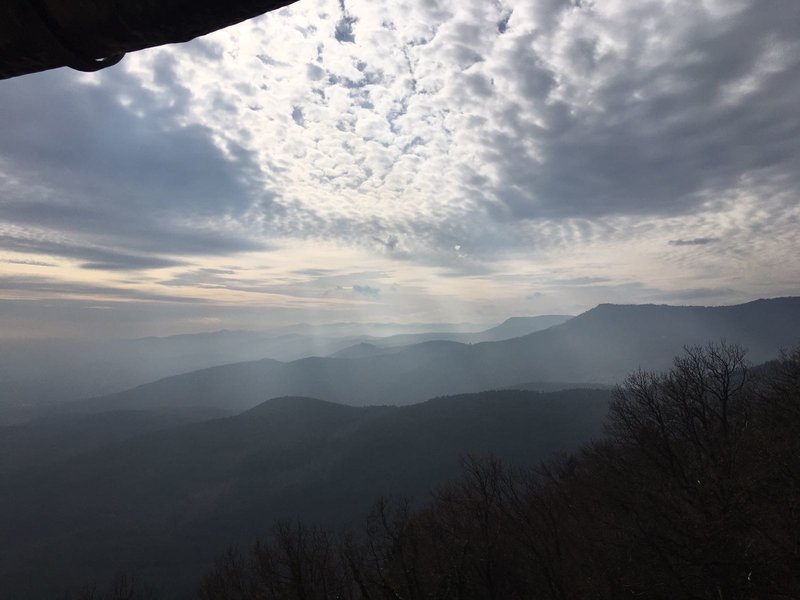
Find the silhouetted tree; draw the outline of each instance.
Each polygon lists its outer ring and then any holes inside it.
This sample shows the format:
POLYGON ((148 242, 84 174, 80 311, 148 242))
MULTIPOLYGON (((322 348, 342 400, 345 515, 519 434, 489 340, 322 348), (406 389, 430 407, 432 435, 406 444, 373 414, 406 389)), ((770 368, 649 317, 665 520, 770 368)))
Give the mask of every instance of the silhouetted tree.
POLYGON ((205 600, 245 600, 268 599, 305 600, 348 600, 354 597, 352 579, 346 571, 338 544, 330 534, 318 528, 310 528, 301 524, 284 521, 277 523, 268 542, 256 544, 246 556, 230 548, 216 566, 204 579, 198 590, 198 597, 205 600))
POLYGON ((112 580, 107 590, 99 592, 96 585, 87 585, 74 595, 69 593, 65 594, 65 600, 156 600, 157 596, 154 588, 143 583, 137 578, 131 575, 125 574, 117 574, 112 580))

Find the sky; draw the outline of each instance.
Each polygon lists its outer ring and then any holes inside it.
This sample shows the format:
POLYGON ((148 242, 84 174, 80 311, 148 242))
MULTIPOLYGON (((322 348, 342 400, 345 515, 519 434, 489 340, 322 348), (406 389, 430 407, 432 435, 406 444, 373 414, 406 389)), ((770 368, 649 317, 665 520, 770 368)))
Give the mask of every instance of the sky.
POLYGON ((146 336, 221 329, 261 329, 298 322, 498 322, 512 315, 575 314, 603 302, 719 305, 800 293, 800 4, 795 0, 503 0, 300 0, 296 4, 190 42, 129 54, 119 65, 92 75, 61 69, 0 82, 0 338, 146 336))

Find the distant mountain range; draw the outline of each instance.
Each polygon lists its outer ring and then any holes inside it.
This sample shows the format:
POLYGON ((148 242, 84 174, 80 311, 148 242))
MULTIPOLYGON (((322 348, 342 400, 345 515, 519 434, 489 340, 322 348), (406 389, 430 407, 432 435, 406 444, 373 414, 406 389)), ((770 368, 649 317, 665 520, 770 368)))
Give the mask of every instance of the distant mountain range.
MULTIPOLYGON (((361 518, 378 496, 408 497, 413 500, 426 499, 430 490, 458 474, 460 457, 468 453, 492 453, 516 465, 534 465, 556 451, 567 451, 599 435, 611 393, 600 390, 575 390, 546 394, 522 391, 505 391, 441 398, 408 407, 350 407, 308 398, 281 398, 268 401, 234 417, 174 426, 74 455, 70 460, 57 460, 56 453, 69 442, 63 438, 52 448, 51 463, 0 476, 0 524, 5 552, 0 563, 0 587, 5 597, 18 599, 63 597, 64 586, 106 580, 120 570, 132 570, 147 580, 169 582, 171 597, 180 597, 228 544, 247 544, 267 532, 276 518, 298 518, 326 525, 344 525, 361 518)), ((106 435, 102 419, 83 423, 84 436, 106 435)), ((37 422, 24 426, 31 435, 37 422)))
POLYGON ((38 340, 6 342, 0 345, 0 424, 9 408, 24 406, 38 406, 117 392, 165 377, 220 365, 267 358, 275 360, 290 361, 311 356, 326 356, 362 342, 381 348, 437 339, 450 339, 467 343, 511 338, 533 332, 564 321, 568 316, 514 317, 500 325, 486 330, 475 324, 370 324, 342 323, 326 325, 297 325, 264 332, 222 330, 215 332, 124 340, 78 341, 38 340))
MULTIPOLYGON (((304 358, 286 363, 270 359, 217 366, 167 378, 115 394, 66 403, 29 422, 0 428, 0 527, 5 551, 0 559, 0 590, 14 599, 61 597, 64 586, 106 579, 119 570, 131 570, 168 586, 168 597, 180 597, 227 544, 244 544, 267 531, 276 518, 297 518, 325 525, 340 526, 359 518, 378 495, 401 495, 420 500, 433 487, 457 474, 460 454, 490 452, 512 463, 532 466, 553 452, 570 450, 599 435, 612 392, 607 387, 636 369, 665 370, 684 346, 724 341, 747 346, 752 363, 760 363, 800 343, 800 298, 779 298, 726 307, 698 307, 601 305, 576 317, 546 327, 547 320, 515 320, 480 333, 444 332, 459 339, 432 340, 396 347, 397 336, 339 348, 336 356, 304 358), (512 332, 539 327, 526 335, 491 342, 512 332), (606 389, 573 389, 601 383, 606 389)), ((170 342, 170 352, 193 346, 183 338, 170 342)), ((219 338, 211 339, 245 340, 240 334, 219 338)))
POLYGON ((243 410, 276 396, 309 396, 350 405, 411 404, 434 396, 510 387, 529 387, 540 381, 545 389, 552 389, 552 382, 568 382, 572 384, 609 384, 619 381, 636 368, 663 370, 685 346, 723 340, 747 347, 751 361, 759 362, 775 357, 780 349, 800 344, 800 298, 780 298, 724 307, 688 307, 656 305, 601 305, 561 324, 531 334, 502 341, 467 344, 450 341, 430 341, 387 351, 380 348, 357 346, 341 357, 312 357, 286 363, 266 360, 221 366, 160 380, 125 392, 70 404, 71 409, 90 411, 141 408, 215 407, 230 410, 243 410))
POLYGON ((406 346, 432 341, 451 341, 466 344, 472 344, 491 341, 499 341, 522 336, 549 328, 563 323, 573 317, 566 315, 543 315, 534 317, 512 317, 495 327, 482 331, 473 333, 467 332, 429 332, 409 334, 399 334, 387 337, 361 342, 332 354, 335 358, 355 358, 394 353, 406 346))

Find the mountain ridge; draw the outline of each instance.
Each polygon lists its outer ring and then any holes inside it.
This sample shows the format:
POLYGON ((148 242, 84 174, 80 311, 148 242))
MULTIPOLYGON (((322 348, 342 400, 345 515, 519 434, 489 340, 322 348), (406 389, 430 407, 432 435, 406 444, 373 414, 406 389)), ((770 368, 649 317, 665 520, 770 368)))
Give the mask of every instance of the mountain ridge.
MULTIPOLYGON (((468 342, 510 337, 516 332, 505 323, 493 326, 461 323, 398 324, 384 323, 343 323, 324 325, 301 324, 265 331, 223 329, 215 331, 128 339, 86 340, 25 340, 0 344, 0 426, 36 417, 38 408, 47 409, 47 405, 117 393, 172 376, 218 366, 268 358, 285 362, 312 356, 328 356, 362 342, 391 347, 433 339, 449 339, 468 342)), ((568 317, 544 316, 523 318, 517 325, 519 334, 549 326, 568 317)), ((373 355, 389 350, 374 350, 373 355)))
POLYGON ((229 544, 247 543, 268 530, 275 519, 304 517, 310 521, 342 525, 361 518, 378 496, 403 495, 416 502, 459 471, 459 457, 467 453, 493 453, 517 465, 534 464, 554 452, 568 450, 600 434, 610 397, 609 391, 581 390, 548 394, 508 390, 433 399, 406 407, 378 406, 353 407, 312 398, 273 398, 237 415, 151 432, 62 461, 0 476, 0 529, 15 552, 0 564, 0 587, 13 598, 57 597, 64 588, 43 590, 49 582, 34 575, 43 563, 52 565, 51 580, 61 587, 109 577, 125 566, 135 565, 140 574, 188 588, 221 548, 229 544))
POLYGON ((218 367, 172 377, 117 394, 71 404, 70 409, 103 410, 115 407, 214 406, 241 411, 273 396, 309 396, 352 405, 385 404, 409 404, 440 395, 519 386, 531 382, 567 382, 571 384, 614 384, 636 369, 661 370, 667 368, 684 346, 724 340, 749 347, 751 361, 760 362, 776 357, 779 350, 800 343, 800 298, 788 297, 722 307, 635 305, 600 305, 561 324, 523 336, 502 341, 470 344, 439 340, 420 343, 385 354, 356 357, 309 357, 286 363, 271 361, 254 361, 218 367))

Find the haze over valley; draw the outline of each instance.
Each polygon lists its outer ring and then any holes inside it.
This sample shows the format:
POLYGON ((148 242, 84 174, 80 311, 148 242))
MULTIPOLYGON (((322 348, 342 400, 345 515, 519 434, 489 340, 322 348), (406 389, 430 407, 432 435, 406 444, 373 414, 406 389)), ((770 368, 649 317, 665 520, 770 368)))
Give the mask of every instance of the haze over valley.
MULTIPOLYGON (((0 582, 18 597, 43 597, 93 581, 107 582, 124 567, 157 586, 168 597, 187 595, 224 546, 234 544, 244 548, 281 518, 296 518, 327 527, 353 527, 379 496, 405 497, 416 506, 424 503, 433 489, 454 477, 466 455, 493 456, 519 468, 544 461, 555 452, 568 452, 602 436, 614 386, 639 367, 662 372, 684 348, 714 340, 748 347, 750 361, 773 361, 800 336, 800 298, 779 298, 726 307, 690 307, 643 305, 602 305, 575 317, 515 318, 483 331, 414 332, 385 337, 330 337, 334 344, 347 346, 327 357, 308 357, 284 362, 270 359, 227 364, 172 376, 109 395, 42 405, 26 411, 6 411, 13 418, 0 429, 0 528, 16 553, 2 562, 0 582), (39 564, 50 563, 49 578, 36 578, 39 564)), ((164 347, 178 357, 187 340, 274 340, 244 332, 219 333, 137 341, 164 347)))
POLYGON ((467 344, 451 341, 429 341, 385 350, 356 347, 355 356, 311 357, 285 363, 269 359, 223 366, 172 377, 109 396, 73 403, 69 407, 80 410, 201 406, 243 410, 275 396, 309 396, 351 405, 391 404, 400 405, 420 402, 434 396, 522 386, 544 389, 556 387, 611 385, 619 383, 634 369, 665 370, 684 346, 723 340, 748 347, 751 360, 761 362, 778 357, 778 349, 792 347, 800 332, 800 298, 783 298, 730 307, 691 307, 602 305, 559 325, 508 340, 467 344))
POLYGON ((77 340, 35 340, 6 342, 0 349, 0 398, 0 420, 5 412, 6 419, 19 418, 41 406, 121 391, 168 376, 228 363, 260 359, 287 362, 311 356, 344 356, 362 353, 367 349, 373 354, 428 340, 444 340, 471 343, 500 340, 537 331, 567 320, 568 316, 550 315, 538 317, 513 318, 497 326, 485 329, 473 324, 411 324, 343 323, 324 326, 298 325, 265 332, 243 331, 226 331, 124 340, 81 341, 77 340))

